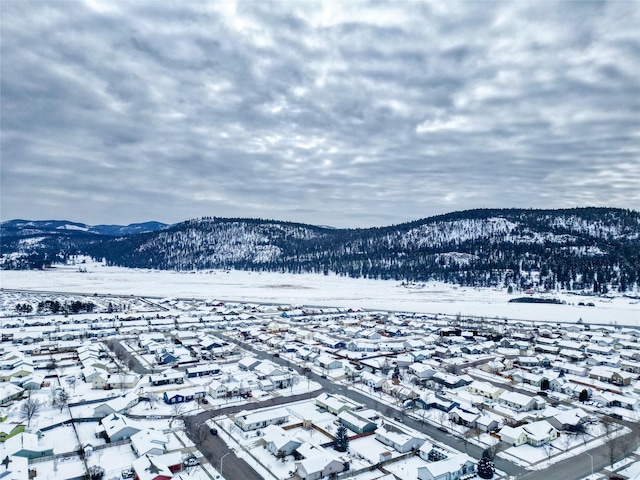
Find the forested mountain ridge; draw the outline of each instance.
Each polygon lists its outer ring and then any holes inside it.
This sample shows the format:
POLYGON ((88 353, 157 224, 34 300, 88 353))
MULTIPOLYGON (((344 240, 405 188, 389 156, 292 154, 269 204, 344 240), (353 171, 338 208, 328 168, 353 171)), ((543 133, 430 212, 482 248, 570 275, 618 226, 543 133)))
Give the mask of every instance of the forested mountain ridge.
POLYGON ((6 269, 39 268, 55 260, 64 261, 65 257, 83 250, 83 245, 96 242, 101 242, 107 237, 127 235, 161 230, 169 226, 160 222, 151 222, 137 223, 126 225, 91 225, 63 220, 48 220, 36 221, 17 219, 0 223, 0 267, 6 269))
POLYGON ((335 273, 348 276, 417 281, 433 279, 470 285, 493 286, 514 284, 519 287, 542 286, 548 288, 589 289, 604 293, 613 288, 624 292, 637 284, 640 270, 640 213, 630 210, 603 208, 577 208, 560 210, 484 209, 457 212, 393 226, 363 229, 338 229, 260 219, 233 219, 209 217, 180 223, 158 231, 114 238, 104 236, 77 245, 77 253, 86 253, 114 265, 177 270, 228 268, 265 271, 335 273))

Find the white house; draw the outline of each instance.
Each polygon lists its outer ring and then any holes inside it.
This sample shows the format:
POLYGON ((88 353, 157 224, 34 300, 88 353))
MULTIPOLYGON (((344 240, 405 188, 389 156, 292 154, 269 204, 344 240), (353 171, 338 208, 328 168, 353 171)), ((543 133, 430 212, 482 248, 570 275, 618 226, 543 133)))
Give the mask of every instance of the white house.
POLYGON ((327 450, 320 446, 308 443, 304 443, 296 450, 304 459, 295 463, 295 474, 304 480, 317 480, 330 475, 339 473, 347 470, 349 466, 348 462, 343 461, 327 450))
POLYGON ((475 462, 466 454, 462 453, 442 460, 427 463, 426 466, 418 468, 418 480, 462 480, 466 478, 470 478, 474 476, 475 468, 475 462))
POLYGON ((214 380, 209 384, 208 391, 209 395, 214 399, 226 397, 228 390, 227 385, 218 380, 214 380))
POLYGON ((161 455, 165 453, 168 440, 167 435, 160 431, 152 429, 146 429, 138 432, 131 436, 131 446, 138 456, 149 455, 154 456, 161 455))
POLYGON ((386 422, 378 426, 375 434, 375 438, 382 443, 393 448, 400 453, 406 453, 414 449, 416 450, 420 448, 425 441, 422 435, 400 424, 386 422))
POLYGON ((278 452, 282 452, 286 455, 290 455, 303 443, 298 439, 293 437, 280 427, 275 425, 269 425, 263 429, 263 438, 267 450, 277 457, 278 452))
POLYGON ((101 424, 96 429, 96 434, 97 436, 104 433, 109 442, 114 442, 130 438, 132 436, 142 430, 130 422, 131 421, 123 415, 117 414, 111 414, 101 420, 101 424))
POLYGON ((538 405, 538 401, 535 397, 531 397, 517 392, 505 391, 498 398, 498 402, 509 407, 518 412, 528 411, 536 409, 538 405))
POLYGON ((289 413, 283 408, 279 408, 281 409, 254 411, 253 412, 245 410, 237 413, 233 419, 236 425, 244 431, 255 430, 271 425, 277 425, 285 423, 289 420, 289 413))
POLYGON ((525 444, 536 446, 540 446, 558 438, 558 430, 546 420, 542 420, 517 427, 504 426, 499 432, 502 441, 517 446, 525 444))

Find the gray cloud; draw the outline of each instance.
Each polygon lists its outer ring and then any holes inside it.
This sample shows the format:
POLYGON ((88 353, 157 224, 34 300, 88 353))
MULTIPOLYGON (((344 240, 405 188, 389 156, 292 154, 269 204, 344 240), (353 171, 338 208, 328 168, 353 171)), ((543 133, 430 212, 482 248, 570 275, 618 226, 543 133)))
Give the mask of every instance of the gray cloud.
POLYGON ((629 2, 456 2, 452 3, 180 2, 4 2, 1 20, 1 154, 2 218, 62 218, 96 224, 156 220, 174 222, 202 215, 260 217, 339 226, 369 226, 396 223, 454 210, 481 207, 563 207, 601 205, 640 209, 640 167, 638 117, 640 111, 638 9, 629 2))

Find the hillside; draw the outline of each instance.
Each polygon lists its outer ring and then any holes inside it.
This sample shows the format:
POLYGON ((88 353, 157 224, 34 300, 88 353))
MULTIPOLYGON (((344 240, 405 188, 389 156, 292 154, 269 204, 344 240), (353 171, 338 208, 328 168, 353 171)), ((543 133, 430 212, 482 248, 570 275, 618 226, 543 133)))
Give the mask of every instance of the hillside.
POLYGON ((162 230, 169 226, 163 223, 157 222, 134 223, 126 226, 118 225, 99 225, 95 226, 62 220, 52 220, 34 221, 17 219, 0 223, 0 242, 2 257, 1 265, 3 269, 39 268, 46 264, 57 261, 64 261, 67 256, 83 251, 87 244, 104 241, 106 237, 129 235, 162 230))
MULTIPOLYGON (((640 265, 640 213, 629 210, 598 208, 559 210, 482 209, 453 213, 388 227, 364 229, 336 229, 268 220, 209 218, 188 221, 157 231, 114 238, 101 235, 73 243, 68 236, 67 253, 72 249, 120 266, 178 270, 225 268, 266 271, 330 273, 359 277, 419 281, 433 279, 468 285, 495 286, 512 284, 522 288, 541 286, 546 288, 585 289, 605 293, 611 289, 626 291, 637 284, 640 265)), ((38 249, 33 236, 29 248, 38 249)))

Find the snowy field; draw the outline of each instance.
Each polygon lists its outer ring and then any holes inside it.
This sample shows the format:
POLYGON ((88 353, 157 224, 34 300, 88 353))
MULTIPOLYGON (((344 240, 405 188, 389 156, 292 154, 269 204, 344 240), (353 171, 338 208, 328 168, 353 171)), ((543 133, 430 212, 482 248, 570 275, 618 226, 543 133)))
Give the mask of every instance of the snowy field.
POLYGON ((407 285, 397 281, 360 279, 331 275, 264 273, 218 270, 195 272, 179 272, 109 267, 96 263, 85 263, 87 273, 79 273, 77 265, 61 266, 45 271, 1 271, 1 288, 80 293, 211 299, 231 301, 356 308, 452 315, 456 314, 553 322, 575 322, 581 319, 587 323, 611 324, 640 326, 640 301, 618 295, 612 298, 555 293, 553 297, 566 302, 566 305, 508 303, 510 299, 524 294, 507 294, 506 289, 466 288, 435 282, 407 285), (579 302, 594 302, 594 307, 578 306, 579 302))

